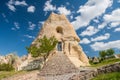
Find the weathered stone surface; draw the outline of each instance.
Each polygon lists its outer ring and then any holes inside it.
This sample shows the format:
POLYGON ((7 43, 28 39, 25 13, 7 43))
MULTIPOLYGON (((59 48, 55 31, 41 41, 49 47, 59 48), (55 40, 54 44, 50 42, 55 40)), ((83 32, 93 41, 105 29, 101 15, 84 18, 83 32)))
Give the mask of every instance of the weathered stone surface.
POLYGON ((40 69, 43 63, 42 63, 44 59, 42 58, 38 59, 36 59, 32 61, 29 62, 26 66, 22 67, 22 70, 27 70, 28 71, 33 70, 40 69))
POLYGON ((4 63, 8 64, 8 63, 12 65, 14 65, 12 66, 16 69, 14 70, 18 70, 18 67, 22 62, 20 58, 21 57, 16 56, 18 55, 13 54, 9 54, 5 56, 0 56, 0 64, 4 63))
POLYGON ((108 65, 101 67, 100 68, 89 71, 84 71, 81 73, 75 75, 69 78, 69 80, 89 80, 95 77, 100 74, 103 74, 113 72, 120 72, 120 63, 116 63, 114 64, 108 65))

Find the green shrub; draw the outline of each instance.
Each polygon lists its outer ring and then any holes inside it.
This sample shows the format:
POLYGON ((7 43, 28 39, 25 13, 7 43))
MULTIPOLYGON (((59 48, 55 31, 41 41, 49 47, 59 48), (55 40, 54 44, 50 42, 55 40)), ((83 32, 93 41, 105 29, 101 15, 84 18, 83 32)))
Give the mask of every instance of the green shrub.
POLYGON ((7 64, 3 63, 4 64, 0 64, 0 71, 9 71, 14 70, 13 66, 11 64, 7 64))

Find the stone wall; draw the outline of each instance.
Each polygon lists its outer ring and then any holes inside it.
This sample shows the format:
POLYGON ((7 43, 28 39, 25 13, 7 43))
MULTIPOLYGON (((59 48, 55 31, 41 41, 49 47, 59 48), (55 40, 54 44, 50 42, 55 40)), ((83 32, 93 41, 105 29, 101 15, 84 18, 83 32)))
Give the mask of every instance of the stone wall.
POLYGON ((28 71, 32 70, 41 69, 41 68, 43 64, 43 59, 41 58, 42 59, 37 59, 32 61, 27 64, 27 66, 22 67, 22 70, 27 70, 28 71))
POLYGON ((93 70, 89 71, 85 70, 87 71, 82 70, 84 71, 79 71, 81 72, 77 75, 73 75, 70 79, 69 77, 69 80, 89 80, 97 76, 97 75, 104 74, 112 72, 120 72, 120 63, 114 63, 116 64, 107 65, 93 70))

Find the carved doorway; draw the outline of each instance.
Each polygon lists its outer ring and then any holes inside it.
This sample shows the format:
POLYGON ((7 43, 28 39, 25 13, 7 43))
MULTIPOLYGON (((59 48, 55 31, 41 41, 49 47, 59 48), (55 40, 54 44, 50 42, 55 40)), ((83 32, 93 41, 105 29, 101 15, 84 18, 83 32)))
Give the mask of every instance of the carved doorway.
POLYGON ((58 42, 57 49, 58 51, 62 51, 62 42, 58 42))

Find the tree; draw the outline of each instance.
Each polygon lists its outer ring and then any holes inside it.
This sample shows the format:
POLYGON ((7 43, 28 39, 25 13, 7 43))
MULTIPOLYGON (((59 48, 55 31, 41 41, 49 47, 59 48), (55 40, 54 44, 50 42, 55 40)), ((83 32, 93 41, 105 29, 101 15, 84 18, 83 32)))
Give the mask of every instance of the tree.
POLYGON ((107 56, 111 56, 116 52, 112 49, 109 49, 105 52, 107 52, 107 56))
POLYGON ((39 47, 42 54, 40 55, 43 55, 46 59, 47 57, 48 56, 50 51, 53 50, 58 42, 54 36, 49 38, 48 39, 45 35, 42 39, 38 40, 41 45, 39 46, 41 47, 39 47))
POLYGON ((105 50, 101 51, 100 50, 99 54, 102 59, 105 59, 106 54, 107 54, 105 50))
POLYGON ((29 54, 30 52, 33 57, 38 57, 40 52, 39 48, 38 48, 35 46, 29 46, 31 47, 26 47, 26 48, 29 54))
POLYGON ((54 36, 49 38, 48 39, 45 35, 42 39, 39 39, 38 38, 37 43, 41 43, 40 44, 39 46, 33 45, 29 47, 27 47, 28 53, 31 53, 33 57, 43 56, 45 60, 49 54, 50 51, 53 50, 58 42, 56 38, 54 36))

